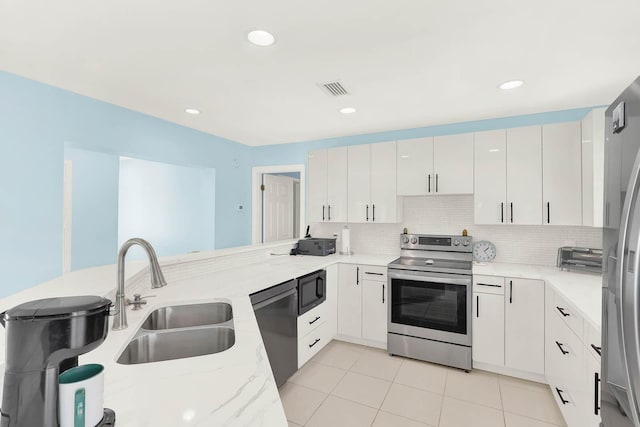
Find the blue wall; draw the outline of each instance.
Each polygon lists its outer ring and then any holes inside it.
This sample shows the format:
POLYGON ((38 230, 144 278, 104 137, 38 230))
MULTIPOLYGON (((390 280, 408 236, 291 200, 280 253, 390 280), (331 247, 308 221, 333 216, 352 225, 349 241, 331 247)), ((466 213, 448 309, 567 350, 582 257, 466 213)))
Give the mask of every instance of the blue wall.
MULTIPOLYGON (((11 294, 60 275, 62 268, 62 194, 64 147, 87 150, 183 165, 214 168, 219 185, 216 190, 216 249, 246 244, 251 242, 251 212, 235 212, 234 205, 238 203, 250 206, 251 161, 250 148, 240 144, 139 113, 0 71, 0 225, 0 269, 3 279, 0 289, 0 297, 11 294), (240 166, 234 167, 234 159, 238 160, 240 166)), ((116 254, 111 254, 108 262, 112 262, 116 254)))

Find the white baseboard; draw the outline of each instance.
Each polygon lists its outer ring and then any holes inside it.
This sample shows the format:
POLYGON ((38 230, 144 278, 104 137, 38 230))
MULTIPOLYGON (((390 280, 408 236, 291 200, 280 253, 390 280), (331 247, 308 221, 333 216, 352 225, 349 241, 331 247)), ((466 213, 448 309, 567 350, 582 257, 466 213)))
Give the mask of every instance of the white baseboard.
POLYGON ((503 375, 536 382, 544 384, 548 384, 544 375, 532 373, 522 371, 504 367, 505 366, 499 366, 473 361, 473 368, 476 369, 487 371, 503 375))

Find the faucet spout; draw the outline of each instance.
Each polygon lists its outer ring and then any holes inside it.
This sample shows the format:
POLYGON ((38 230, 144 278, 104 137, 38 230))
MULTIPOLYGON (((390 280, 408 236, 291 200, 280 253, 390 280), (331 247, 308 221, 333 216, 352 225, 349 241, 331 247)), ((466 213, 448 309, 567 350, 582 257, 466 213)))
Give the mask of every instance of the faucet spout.
POLYGON ((167 285, 166 281, 159 265, 155 251, 149 242, 140 238, 133 238, 126 241, 122 246, 118 254, 118 283, 116 295, 114 320, 112 330, 121 330, 127 328, 125 291, 124 287, 125 281, 125 258, 128 251, 132 246, 137 245, 141 246, 147 254, 150 264, 151 288, 159 288, 167 285))

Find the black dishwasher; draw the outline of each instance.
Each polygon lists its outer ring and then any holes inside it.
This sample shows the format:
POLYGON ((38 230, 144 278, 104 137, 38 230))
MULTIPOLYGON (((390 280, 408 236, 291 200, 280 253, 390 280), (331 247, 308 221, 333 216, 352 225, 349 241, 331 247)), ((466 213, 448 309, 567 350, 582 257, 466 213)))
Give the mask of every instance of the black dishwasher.
POLYGON ((297 331, 298 301, 297 283, 295 279, 255 293, 250 296, 254 311, 273 373, 277 386, 282 386, 297 369, 298 360, 297 331))

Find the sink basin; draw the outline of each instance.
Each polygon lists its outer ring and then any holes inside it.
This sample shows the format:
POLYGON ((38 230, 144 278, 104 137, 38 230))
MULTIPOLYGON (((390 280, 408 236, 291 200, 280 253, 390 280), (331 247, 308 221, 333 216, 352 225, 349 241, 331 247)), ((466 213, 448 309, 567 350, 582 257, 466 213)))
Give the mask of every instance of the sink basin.
POLYGON ((131 341, 117 360, 117 363, 128 365, 154 362, 178 359, 218 353, 231 348, 235 342, 235 334, 233 328, 225 327, 211 327, 195 329, 149 333, 141 335, 131 341))
POLYGON ((196 304, 172 306, 160 308, 152 312, 142 325, 141 328, 147 330, 161 330, 193 327, 220 324, 231 320, 233 316, 231 304, 219 302, 214 303, 196 304))

